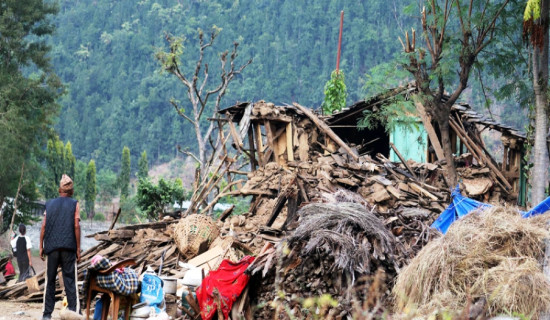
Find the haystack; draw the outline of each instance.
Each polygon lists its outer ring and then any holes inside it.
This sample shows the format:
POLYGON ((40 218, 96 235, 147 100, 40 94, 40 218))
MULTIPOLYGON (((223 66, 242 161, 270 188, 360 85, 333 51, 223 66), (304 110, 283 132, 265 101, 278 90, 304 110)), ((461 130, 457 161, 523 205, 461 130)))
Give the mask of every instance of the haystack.
POLYGON ((545 226, 550 217, 547 213, 536 218, 523 219, 515 208, 494 207, 481 212, 475 212, 454 223, 449 229, 446 235, 429 243, 419 253, 399 275, 393 290, 398 311, 417 309, 419 314, 425 315, 441 309, 460 312, 466 309, 474 302, 484 298, 487 302, 486 310, 489 315, 516 312, 535 317, 542 311, 547 310, 550 306, 550 282, 543 276, 541 263, 545 248, 544 240, 550 236, 545 226))

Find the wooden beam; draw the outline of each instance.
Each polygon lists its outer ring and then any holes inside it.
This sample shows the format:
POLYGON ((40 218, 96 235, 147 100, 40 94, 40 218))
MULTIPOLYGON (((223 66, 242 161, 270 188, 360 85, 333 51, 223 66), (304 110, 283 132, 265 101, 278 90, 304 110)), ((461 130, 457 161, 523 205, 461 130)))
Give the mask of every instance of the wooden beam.
POLYGON ((433 147, 438 161, 445 160, 445 156, 438 137, 433 126, 432 127, 431 118, 427 114, 423 105, 419 101, 415 101, 415 105, 418 112, 421 117, 421 119, 429 137, 431 143, 433 147))
POLYGON ((311 121, 315 123, 320 130, 327 134, 330 138, 347 152, 355 161, 359 161, 359 157, 353 151, 345 142, 340 139, 328 125, 317 117, 311 110, 296 103, 292 104, 308 117, 311 121))
POLYGON ((248 132, 248 140, 250 152, 249 157, 250 157, 251 165, 251 171, 255 171, 258 164, 255 155, 256 152, 254 142, 254 132, 253 128, 249 125, 248 132))
POLYGON ((400 160, 411 174, 416 181, 417 179, 417 178, 414 172, 410 167, 393 143, 390 142, 390 146, 396 154, 400 160))
POLYGON ((256 142, 256 144, 258 155, 259 166, 263 166, 265 163, 263 160, 263 145, 262 138, 261 127, 259 123, 255 123, 255 135, 254 135, 256 142))
POLYGON ((293 146, 293 136, 292 123, 288 123, 286 126, 286 131, 287 153, 287 157, 288 161, 294 161, 293 146))
POLYGON ((239 134, 237 131, 235 126, 233 122, 229 120, 228 125, 229 123, 230 133, 231 134, 233 141, 234 141, 236 146, 239 151, 242 150, 243 146, 243 143, 239 134))
POLYGON ((114 217, 109 229, 110 230, 112 230, 116 223, 121 213, 121 209, 120 207, 114 217))
POLYGON ((466 140, 471 146, 478 154, 478 156, 484 158, 487 165, 500 180, 504 184, 507 189, 505 191, 507 192, 513 189, 512 185, 508 181, 504 176, 500 170, 495 166, 491 158, 483 152, 467 134, 467 133, 462 131, 462 128, 459 127, 455 120, 451 118, 449 123, 455 132, 459 135, 461 140, 466 140))

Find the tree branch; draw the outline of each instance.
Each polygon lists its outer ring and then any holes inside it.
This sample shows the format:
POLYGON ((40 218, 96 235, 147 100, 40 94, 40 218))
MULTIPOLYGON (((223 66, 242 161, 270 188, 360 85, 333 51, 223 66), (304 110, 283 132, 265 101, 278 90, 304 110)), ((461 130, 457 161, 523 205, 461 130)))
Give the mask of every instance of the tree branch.
POLYGON ((191 152, 187 150, 182 149, 180 145, 178 145, 177 148, 178 152, 185 154, 193 158, 197 163, 201 164, 201 162, 197 156, 191 152))
POLYGON ((178 114, 187 120, 192 124, 195 124, 193 120, 183 113, 173 99, 169 101, 170 102, 176 110, 178 114))

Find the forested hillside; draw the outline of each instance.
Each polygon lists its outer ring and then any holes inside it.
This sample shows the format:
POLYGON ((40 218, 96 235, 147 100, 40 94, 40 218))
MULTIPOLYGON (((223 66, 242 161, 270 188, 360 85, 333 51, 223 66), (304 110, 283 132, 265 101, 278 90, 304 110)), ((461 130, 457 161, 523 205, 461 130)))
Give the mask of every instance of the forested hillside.
POLYGON ((63 107, 57 127, 62 141, 72 141, 75 156, 85 161, 95 158, 99 169, 107 167, 117 170, 123 146, 129 146, 134 160, 145 149, 153 164, 173 158, 177 144, 194 147, 193 131, 168 103, 171 96, 186 104, 185 90, 175 78, 159 73, 160 67, 153 54, 165 45, 164 33, 186 36, 184 58, 187 66, 191 71, 197 58, 197 29, 209 30, 214 25, 222 29, 209 56, 212 85, 216 85, 219 72, 218 53, 231 48, 233 41, 239 41, 239 62, 253 58, 253 63, 231 84, 222 106, 228 106, 238 101, 263 99, 278 103, 295 101, 317 109, 323 100, 323 87, 335 66, 340 9, 345 11, 345 17, 341 69, 345 72, 349 103, 363 97, 362 88, 366 72, 375 65, 388 61, 401 47, 397 38, 409 24, 404 23, 403 7, 407 4, 401 1, 277 1, 261 0, 241 2, 237 0, 199 1, 152 0, 117 0, 75 1, 59 0, 60 12, 54 19, 57 25, 57 33, 51 38, 53 63, 57 73, 67 86, 68 94, 60 101, 63 107))

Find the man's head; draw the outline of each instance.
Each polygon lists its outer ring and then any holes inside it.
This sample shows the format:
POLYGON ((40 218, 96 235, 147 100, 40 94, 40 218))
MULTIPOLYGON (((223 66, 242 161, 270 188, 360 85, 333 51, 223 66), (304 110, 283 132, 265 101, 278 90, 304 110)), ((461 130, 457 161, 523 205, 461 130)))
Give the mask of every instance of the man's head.
POLYGON ((26 233, 26 226, 24 224, 20 224, 18 228, 21 235, 25 235, 26 233))
POLYGON ((73 194, 73 182, 71 178, 68 175, 64 174, 63 173, 60 183, 59 190, 58 190, 60 194, 67 194, 68 196, 72 196, 73 194))

